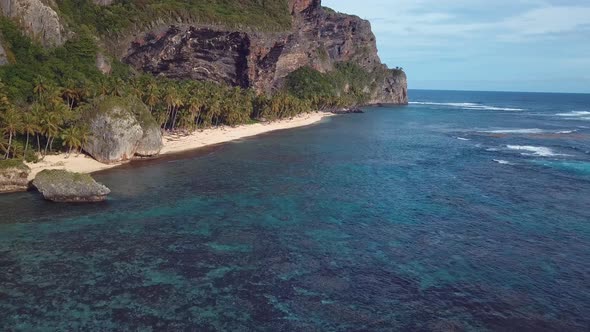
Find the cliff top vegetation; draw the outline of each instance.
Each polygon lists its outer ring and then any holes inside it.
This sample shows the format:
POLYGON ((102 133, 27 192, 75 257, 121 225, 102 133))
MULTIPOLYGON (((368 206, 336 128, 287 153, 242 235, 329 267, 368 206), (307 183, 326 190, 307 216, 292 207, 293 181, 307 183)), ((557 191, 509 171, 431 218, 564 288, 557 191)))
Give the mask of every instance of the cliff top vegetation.
POLYGON ((265 31, 281 31, 288 30, 291 26, 291 18, 288 8, 287 0, 118 0, 108 6, 101 6, 96 4, 91 0, 57 0, 58 9, 61 17, 65 19, 70 28, 77 30, 84 26, 91 28, 98 34, 102 36, 124 34, 129 31, 143 28, 147 25, 157 23, 183 23, 222 25, 231 28, 247 28, 265 31))

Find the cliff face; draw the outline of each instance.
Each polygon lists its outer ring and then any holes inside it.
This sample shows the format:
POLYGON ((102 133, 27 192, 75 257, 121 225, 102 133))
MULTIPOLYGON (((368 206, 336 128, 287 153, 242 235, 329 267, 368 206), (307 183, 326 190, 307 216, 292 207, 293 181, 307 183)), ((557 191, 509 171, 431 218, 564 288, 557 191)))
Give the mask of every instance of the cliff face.
POLYGON ((29 36, 34 40, 38 40, 43 46, 48 47, 61 46, 67 39, 67 32, 64 26, 63 26, 57 13, 52 7, 56 5, 50 0, 45 1, 39 0, 0 0, 0 7, 3 15, 15 19, 29 36))
POLYGON ((262 93, 270 93, 282 85, 285 77, 298 68, 309 66, 324 73, 333 69, 335 64, 341 62, 353 62, 369 72, 380 72, 379 81, 370 102, 403 104, 407 103, 407 86, 405 74, 389 70, 382 64, 378 56, 375 37, 371 30, 370 23, 357 17, 333 12, 323 9, 319 0, 289 0, 289 6, 293 21, 291 31, 283 33, 266 33, 227 31, 201 26, 173 26, 157 31, 149 31, 135 39, 124 54, 123 60, 137 69, 172 78, 206 80, 244 87, 251 87, 262 93))

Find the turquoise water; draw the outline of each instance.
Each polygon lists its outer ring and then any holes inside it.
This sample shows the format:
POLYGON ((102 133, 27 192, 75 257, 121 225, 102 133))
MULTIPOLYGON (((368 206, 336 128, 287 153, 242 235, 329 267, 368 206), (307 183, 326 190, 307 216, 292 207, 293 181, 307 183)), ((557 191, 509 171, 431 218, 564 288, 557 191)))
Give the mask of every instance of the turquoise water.
POLYGON ((34 192, 0 196, 0 330, 192 330, 265 331, 436 330, 588 331, 590 324, 590 95, 486 93, 411 91, 412 104, 405 107, 368 108, 366 113, 334 117, 314 126, 273 133, 175 157, 136 163, 95 175, 113 190, 108 202, 94 205, 63 205, 44 202, 34 192))

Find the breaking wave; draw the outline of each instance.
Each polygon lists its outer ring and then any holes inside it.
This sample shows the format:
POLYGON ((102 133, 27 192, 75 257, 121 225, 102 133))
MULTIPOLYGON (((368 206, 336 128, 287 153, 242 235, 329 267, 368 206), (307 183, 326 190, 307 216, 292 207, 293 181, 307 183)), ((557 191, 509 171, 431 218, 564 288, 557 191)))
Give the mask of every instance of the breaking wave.
POLYGON ((588 111, 573 111, 571 112, 554 114, 557 116, 563 117, 576 120, 583 120, 590 121, 590 112, 588 111))
POLYGON ((511 150, 520 151, 525 151, 529 153, 521 153, 522 155, 531 156, 551 157, 552 156, 566 156, 563 154, 559 154, 554 152, 551 148, 540 146, 534 146, 514 145, 507 145, 506 147, 511 150))
POLYGON ((421 105, 440 106, 453 107, 470 110, 482 110, 505 111, 524 111, 524 109, 518 108, 510 108, 500 107, 485 105, 474 103, 448 103, 426 102, 410 102, 409 104, 417 105, 421 105))

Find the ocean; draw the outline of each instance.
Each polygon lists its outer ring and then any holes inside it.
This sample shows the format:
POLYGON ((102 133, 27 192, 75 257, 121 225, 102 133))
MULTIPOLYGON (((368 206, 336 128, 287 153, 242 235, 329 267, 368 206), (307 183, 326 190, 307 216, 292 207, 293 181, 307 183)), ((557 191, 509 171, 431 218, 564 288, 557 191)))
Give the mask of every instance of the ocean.
POLYGON ((413 91, 410 106, 365 108, 365 113, 337 116, 305 128, 276 132, 171 157, 134 163, 94 175, 113 191, 107 202, 91 205, 51 204, 32 192, 0 196, 0 330, 15 330, 280 331, 589 331, 590 321, 590 95, 480 92, 413 91))

